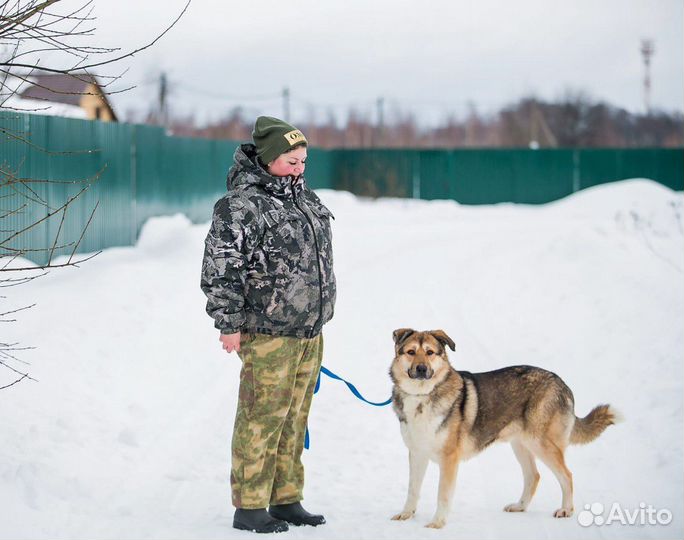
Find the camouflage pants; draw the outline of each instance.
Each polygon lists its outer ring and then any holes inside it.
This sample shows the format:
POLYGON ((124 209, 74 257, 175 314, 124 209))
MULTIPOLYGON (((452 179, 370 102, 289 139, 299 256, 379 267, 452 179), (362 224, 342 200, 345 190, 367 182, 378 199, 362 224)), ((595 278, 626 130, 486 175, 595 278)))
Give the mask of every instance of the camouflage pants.
POLYGON ((311 339, 287 337, 276 337, 260 334, 246 334, 241 337, 241 350, 239 355, 243 363, 240 378, 239 398, 232 441, 232 463, 231 474, 232 502, 235 507, 249 509, 264 508, 271 504, 285 504, 300 501, 303 497, 304 470, 301 461, 308 415, 321 364, 323 343, 321 334, 311 339))

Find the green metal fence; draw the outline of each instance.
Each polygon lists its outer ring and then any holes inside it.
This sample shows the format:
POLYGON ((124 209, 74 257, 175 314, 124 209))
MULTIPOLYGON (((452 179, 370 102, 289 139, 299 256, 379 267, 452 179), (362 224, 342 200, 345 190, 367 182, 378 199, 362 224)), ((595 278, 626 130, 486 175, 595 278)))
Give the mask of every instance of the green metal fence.
MULTIPOLYGON (((11 248, 24 249, 32 260, 41 263, 47 261, 56 238, 55 256, 69 254, 98 206, 86 233, 80 241, 78 252, 91 252, 107 247, 134 244, 144 221, 153 216, 183 212, 194 222, 208 222, 213 204, 225 191, 225 179, 237 141, 194 139, 168 136, 158 127, 58 118, 0 110, 0 236, 0 256, 12 256, 11 248), (62 205, 80 193, 65 212, 59 210, 62 205)), ((651 178, 673 189, 684 190, 684 149, 578 149, 540 150, 509 149, 453 150, 325 150, 309 148, 307 178, 312 188, 340 189, 371 197, 391 196, 430 199, 453 199, 466 204, 484 204, 508 201, 520 203, 544 203, 593 185, 634 177, 651 178)))
POLYGON ((543 149, 537 150, 515 149, 447 150, 335 150, 334 155, 335 187, 361 195, 405 197, 428 199, 452 199, 464 204, 489 204, 503 202, 538 204, 549 202, 594 185, 630 178, 650 178, 676 190, 684 190, 684 149, 543 149))

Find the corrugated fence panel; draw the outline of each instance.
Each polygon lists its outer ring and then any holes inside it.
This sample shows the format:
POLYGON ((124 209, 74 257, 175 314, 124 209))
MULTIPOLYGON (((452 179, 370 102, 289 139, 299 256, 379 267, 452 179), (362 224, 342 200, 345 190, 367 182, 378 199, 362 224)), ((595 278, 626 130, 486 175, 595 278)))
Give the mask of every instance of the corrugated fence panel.
MULTIPOLYGON (((28 115, 22 115, 9 111, 0 111, 0 132, 2 139, 0 146, 0 170, 2 191, 0 193, 0 237, 5 248, 0 251, 1 256, 11 258, 14 248, 34 249, 39 245, 44 245, 45 233, 36 228, 21 233, 42 217, 45 213, 39 203, 33 203, 25 197, 32 193, 21 184, 21 178, 32 178, 36 171, 46 176, 45 171, 38 171, 37 167, 33 168, 31 157, 26 155, 26 143, 22 141, 28 137, 29 125, 28 115)), ((40 190, 45 187, 34 183, 29 188, 40 190)), ((38 197, 44 198, 46 193, 38 191, 38 197)), ((8 260, 3 258, 2 265, 8 260)))
POLYGON ((146 126, 135 126, 135 160, 137 200, 136 216, 136 226, 138 231, 149 217, 181 212, 188 216, 193 222, 205 222, 211 219, 213 204, 226 190, 226 175, 238 143, 234 141, 182 138, 166 136, 161 128, 146 126))
POLYGON ((405 150, 334 150, 334 168, 336 176, 335 189, 345 190, 358 194, 373 197, 387 196, 392 197, 412 197, 414 193, 414 183, 419 173, 418 169, 417 151, 405 150))
POLYGON ((32 142, 38 139, 33 135, 47 131, 44 147, 48 163, 48 183, 45 184, 47 201, 51 212, 58 212, 43 223, 46 234, 44 248, 51 248, 55 243, 64 247, 56 250, 56 254, 65 255, 73 251, 81 235, 82 223, 80 214, 85 201, 79 193, 89 185, 88 176, 96 174, 98 170, 97 155, 88 151, 90 147, 83 147, 78 143, 92 137, 92 126, 87 122, 72 121, 68 122, 54 122, 48 117, 33 117, 30 121, 32 142), (75 171, 79 171, 79 176, 75 177, 71 175, 75 171), (64 210, 58 211, 62 205, 64 210))
POLYGON ((65 246, 57 252, 62 255, 70 254, 80 240, 78 252, 89 252, 108 247, 130 245, 133 239, 130 229, 132 192, 126 156, 121 157, 122 149, 126 147, 128 126, 115 126, 83 120, 42 117, 33 117, 30 122, 33 127, 45 121, 47 130, 47 157, 50 181, 48 185, 50 206, 56 208, 69 202, 64 221, 57 215, 48 221, 48 241, 51 245, 59 233, 58 244, 65 246))
POLYGON ((571 193, 573 188, 572 180, 573 162, 572 150, 538 150, 534 151, 518 150, 511 150, 512 169, 510 173, 514 188, 513 202, 529 204, 540 204, 552 201, 571 193))
POLYGON ((202 192, 201 185, 205 179, 212 177, 213 169, 211 161, 214 157, 211 141, 207 140, 170 137, 164 137, 161 152, 163 156, 161 162, 161 183, 164 203, 167 208, 166 212, 186 212, 191 220, 196 220, 200 218, 197 214, 197 207, 193 208, 193 203, 202 192))
POLYGON ((540 204, 559 199, 581 189, 602 183, 631 178, 650 178, 678 191, 684 189, 684 151, 680 149, 484 149, 480 150, 335 150, 336 187, 361 195, 373 197, 384 196, 413 197, 428 199, 453 199, 465 204, 489 204, 501 202, 540 204))
POLYGON ((48 214, 54 212, 55 208, 50 199, 51 191, 49 181, 53 177, 52 166, 48 153, 50 140, 47 120, 41 117, 27 117, 19 129, 19 136, 25 139, 20 145, 19 164, 18 172, 23 181, 12 191, 21 197, 15 203, 25 209, 24 218, 21 228, 14 226, 15 230, 25 230, 25 227, 32 227, 26 232, 16 238, 21 241, 15 245, 27 248, 32 257, 47 258, 49 254, 45 250, 51 246, 50 223, 56 217, 48 218, 48 214), (24 149, 30 144, 31 151, 28 155, 24 149))
POLYGON ((335 189, 334 151, 314 148, 307 148, 307 161, 305 174, 309 187, 313 189, 335 189))
POLYGON ((535 153, 525 150, 476 151, 470 150, 460 150, 448 151, 419 151, 420 171, 420 197, 426 199, 453 199, 465 204, 489 204, 501 202, 532 203, 543 203, 560 198, 572 191, 573 159, 572 150, 552 151, 539 150, 535 153))
POLYGON ((101 248, 102 244, 98 244, 97 239, 104 237, 108 246, 132 245, 136 238, 134 226, 134 201, 136 196, 131 176, 130 152, 132 126, 127 124, 117 125, 112 123, 92 122, 94 126, 96 147, 94 149, 99 159, 97 174, 102 174, 94 183, 94 190, 87 193, 87 203, 81 215, 82 223, 87 223, 94 203, 100 202, 93 220, 94 234, 86 234, 84 240, 89 251, 101 248))
POLYGON ((679 190, 684 189, 684 149, 673 149, 653 148, 651 149, 626 149, 622 150, 600 149, 579 149, 580 189, 603 183, 637 177, 654 179, 672 189, 679 190))
POLYGON ((132 135, 132 161, 131 166, 134 188, 136 194, 135 205, 135 218, 136 236, 146 219, 150 217, 164 214, 166 201, 164 197, 165 189, 162 178, 163 156, 159 150, 165 136, 162 128, 150 126, 136 125, 132 135))
MULTIPOLYGON (((26 232, 17 237, 18 244, 34 261, 45 262, 58 256, 70 254, 78 243, 87 222, 82 215, 95 207, 97 186, 91 185, 101 168, 102 156, 93 150, 93 141, 97 140, 95 123, 81 120, 59 119, 36 115, 19 115, 21 122, 14 121, 15 113, 2 112, 1 121, 3 126, 11 125, 13 143, 1 147, 2 161, 12 162, 21 181, 7 186, 3 177, 3 195, 11 194, 6 207, 9 211, 24 208, 2 228, 17 232, 30 226, 26 232)), ((79 253, 111 245, 111 234, 107 234, 120 223, 120 211, 116 213, 107 225, 107 211, 100 211, 92 225, 100 231, 92 232, 79 245, 79 253)), ((130 244, 130 234, 114 243, 130 244)))
POLYGON ((194 223, 201 223, 210 221, 215 201, 226 193, 226 183, 227 173, 233 162, 233 155, 239 143, 235 141, 221 140, 211 140, 212 156, 212 168, 205 176, 198 180, 191 208, 187 213, 194 223))
POLYGON ((662 183, 674 190, 684 190, 684 149, 667 149, 663 152, 658 154, 657 165, 658 163, 658 177, 662 179, 662 183))
POLYGON ((511 154, 507 152, 499 152, 482 159, 483 155, 478 152, 455 152, 453 158, 455 162, 454 169, 456 176, 453 187, 453 199, 465 204, 485 204, 489 201, 493 202, 512 201, 516 194, 513 179, 513 167, 511 161, 511 154))
POLYGON ((437 199, 442 198, 446 195, 449 198, 455 198, 456 193, 458 186, 463 180, 464 176, 461 170, 458 175, 455 168, 456 161, 454 152, 434 150, 436 151, 423 151, 414 155, 415 164, 418 166, 418 176, 420 179, 420 193, 416 194, 425 199, 437 199))

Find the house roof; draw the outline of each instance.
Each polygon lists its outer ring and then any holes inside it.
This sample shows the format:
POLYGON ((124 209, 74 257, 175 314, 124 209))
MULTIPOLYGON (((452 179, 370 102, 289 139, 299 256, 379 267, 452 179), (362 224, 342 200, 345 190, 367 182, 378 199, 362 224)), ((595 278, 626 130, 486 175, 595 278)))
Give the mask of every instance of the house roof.
POLYGON ((43 100, 74 105, 79 105, 82 95, 87 92, 87 86, 92 83, 100 87, 95 77, 84 73, 82 74, 69 75, 63 74, 32 74, 28 79, 33 83, 21 92, 21 97, 27 99, 34 99, 43 100))
POLYGON ((17 95, 12 95, 2 100, 2 107, 15 110, 21 112, 25 112, 38 115, 57 116, 71 118, 88 119, 86 111, 79 106, 61 103, 39 101, 21 98, 17 95))
POLYGON ((88 92, 88 85, 93 84, 97 87, 100 96, 110 111, 114 119, 118 119, 113 109, 95 76, 87 73, 62 74, 44 73, 33 73, 26 78, 29 84, 18 96, 23 99, 29 99, 79 106, 82 96, 88 92))

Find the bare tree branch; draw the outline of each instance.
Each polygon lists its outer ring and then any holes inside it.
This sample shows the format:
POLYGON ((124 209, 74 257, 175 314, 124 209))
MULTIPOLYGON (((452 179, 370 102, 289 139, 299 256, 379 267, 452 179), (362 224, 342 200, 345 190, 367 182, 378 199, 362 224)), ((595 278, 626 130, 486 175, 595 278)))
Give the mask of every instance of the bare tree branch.
MULTIPOLYGON (((61 10, 67 4, 61 0, 0 0, 0 108, 11 111, 33 112, 44 111, 53 101, 52 96, 56 96, 69 103, 67 96, 93 96, 101 98, 130 90, 133 86, 112 91, 109 86, 119 81, 128 71, 124 69, 117 74, 96 74, 91 70, 105 66, 119 66, 120 62, 153 46, 176 25, 190 5, 188 0, 178 16, 156 37, 141 47, 126 52, 118 47, 108 47, 83 41, 94 35, 94 0, 84 0, 78 5, 61 10), (26 88, 36 88, 27 98, 44 102, 47 107, 32 106, 24 107, 25 101, 11 101, 14 96, 27 96, 26 88), (69 84, 61 84, 49 74, 69 76, 69 84), (41 56, 58 53, 57 61, 43 63, 41 56)), ((69 211, 91 186, 100 179, 106 168, 106 164, 93 176, 70 180, 55 180, 21 174, 25 158, 18 163, 0 163, 0 201, 3 205, 0 221, 7 226, 0 230, 0 273, 10 277, 0 280, 0 287, 23 285, 45 275, 47 269, 78 266, 98 255, 101 251, 87 256, 76 255, 99 207, 99 200, 94 206, 76 242, 61 238, 66 230, 69 211), (34 248, 29 242, 29 237, 59 216, 57 230, 45 244, 34 248), (65 196, 66 200, 55 201, 40 188, 45 184, 73 185, 77 192, 65 196), (41 253, 43 264, 32 266, 21 264, 21 257, 34 258, 41 253), (69 256, 65 263, 55 264, 55 255, 68 248, 69 256)), ((52 156, 64 156, 100 152, 96 149, 80 149, 65 151, 54 151, 33 142, 31 134, 0 126, 0 137, 14 145, 23 145, 27 152, 40 152, 52 156)), ((0 342, 0 365, 19 376, 15 381, 0 388, 6 389, 26 379, 35 380, 28 374, 17 370, 9 362, 25 363, 12 353, 27 349, 0 342)), ((33 305, 0 312, 0 322, 15 322, 15 318, 6 317, 33 307, 33 305)))
MULTIPOLYGON (((171 24, 153 40, 145 45, 134 50, 110 59, 81 66, 79 69, 89 69, 94 67, 98 67, 115 63, 132 56, 149 48, 155 44, 166 34, 172 29, 186 12, 192 0, 188 0, 181 12, 171 24)), ((72 73, 74 68, 52 68, 33 64, 17 63, 10 61, 8 62, 0 62, 0 66, 4 66, 12 68, 34 69, 39 68, 43 71, 54 73, 72 73)), ((47 0, 43 3, 54 3, 61 0, 47 0)), ((0 37, 2 30, 0 26, 0 37)))
POLYGON ((6 389, 16 384, 29 377, 28 374, 23 374, 22 377, 14 381, 13 383, 0 387, 0 390, 6 389))

